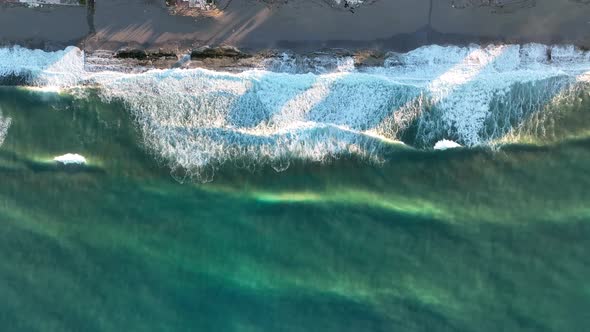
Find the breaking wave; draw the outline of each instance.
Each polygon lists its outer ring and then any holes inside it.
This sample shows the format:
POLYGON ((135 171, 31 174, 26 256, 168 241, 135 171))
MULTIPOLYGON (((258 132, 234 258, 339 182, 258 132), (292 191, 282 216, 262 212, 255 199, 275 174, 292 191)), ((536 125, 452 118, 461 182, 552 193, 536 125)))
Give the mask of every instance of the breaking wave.
POLYGON ((140 73, 85 70, 83 52, 74 47, 51 53, 20 48, 0 49, 0 77, 16 77, 32 85, 66 88, 94 86, 105 101, 120 100, 128 107, 143 135, 146 147, 167 162, 179 180, 191 177, 206 182, 218 168, 229 162, 248 168, 267 165, 283 171, 293 159, 324 161, 349 154, 378 162, 383 158, 382 149, 395 140, 420 148, 430 148, 439 140, 450 139, 464 146, 490 145, 507 135, 517 136, 519 131, 534 131, 542 136, 543 121, 565 105, 579 103, 590 91, 590 54, 569 46, 549 46, 530 44, 458 47, 426 46, 404 54, 390 53, 381 67, 356 68, 352 58, 335 58, 332 64, 325 57, 320 61, 325 69, 303 74, 291 57, 285 55, 284 62, 273 60, 261 69, 230 73, 199 69, 152 70, 140 73))

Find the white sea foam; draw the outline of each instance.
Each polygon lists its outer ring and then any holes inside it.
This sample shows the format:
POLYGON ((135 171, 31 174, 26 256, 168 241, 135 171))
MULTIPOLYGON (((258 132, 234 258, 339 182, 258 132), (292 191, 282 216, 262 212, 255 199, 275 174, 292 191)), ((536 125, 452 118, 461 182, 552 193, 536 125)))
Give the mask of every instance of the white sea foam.
POLYGON ((585 82, 590 83, 590 71, 587 72, 582 74, 580 74, 577 78, 577 80, 580 82, 585 82))
POLYGON ((444 139, 437 142, 436 143, 433 148, 435 150, 444 150, 456 148, 461 147, 461 145, 451 140, 448 140, 444 139))
POLYGON ((311 56, 301 55, 296 55, 286 52, 277 57, 270 57, 263 60, 260 66, 260 69, 276 72, 290 73, 294 74, 301 73, 325 74, 331 72, 344 72, 353 71, 355 64, 353 56, 341 56, 323 53, 311 56))
POLYGON ((3 144, 7 134, 12 121, 11 118, 3 116, 1 109, 0 110, 0 146, 3 144))
POLYGON ((282 68, 275 60, 272 70, 251 70, 240 73, 229 73, 200 69, 153 70, 141 73, 132 73, 84 71, 84 53, 75 48, 53 53, 20 49, 0 50, 0 75, 21 74, 27 75, 32 85, 64 87, 91 84, 99 87, 100 95, 107 101, 114 99, 122 101, 128 106, 144 136, 146 147, 171 165, 177 174, 207 180, 215 169, 228 162, 241 163, 245 168, 269 163, 278 170, 284 169, 292 159, 323 161, 343 154, 351 154, 378 161, 381 157, 379 139, 398 140, 403 136, 410 144, 427 147, 446 137, 466 147, 487 144, 516 129, 531 115, 544 110, 549 103, 575 96, 579 89, 588 89, 587 78, 590 71, 590 54, 568 46, 551 47, 535 44, 521 46, 515 45, 454 47, 428 46, 403 54, 392 54, 385 60, 385 66, 356 70, 348 57, 338 60, 336 65, 308 66, 310 73, 301 74, 296 61, 286 54, 282 68))
POLYGON ((10 48, 0 48, 0 77, 9 76, 20 76, 29 79, 30 84, 41 86, 64 87, 72 86, 78 84, 84 75, 84 65, 83 52, 76 47, 69 47, 61 51, 51 52, 46 52, 39 50, 33 50, 22 48, 17 46, 10 48))
POLYGON ((62 164, 67 165, 73 164, 80 165, 86 164, 86 158, 81 155, 77 154, 68 153, 63 155, 54 157, 53 160, 57 162, 62 164))

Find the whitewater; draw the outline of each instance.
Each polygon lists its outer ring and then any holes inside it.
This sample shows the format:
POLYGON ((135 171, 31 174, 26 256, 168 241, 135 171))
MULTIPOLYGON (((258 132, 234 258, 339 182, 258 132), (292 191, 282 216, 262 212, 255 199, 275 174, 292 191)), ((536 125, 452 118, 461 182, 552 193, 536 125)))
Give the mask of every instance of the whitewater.
MULTIPOLYGON (((536 121, 532 126, 542 136, 544 119, 550 119, 562 106, 579 102, 581 97, 590 95, 590 53, 572 46, 526 45, 455 46, 426 46, 407 53, 389 53, 382 67, 356 67, 352 57, 338 56, 310 59, 304 68, 286 53, 282 58, 262 61, 259 67, 234 73, 202 69, 147 70, 139 73, 121 72, 87 66, 84 52, 74 46, 53 53, 16 47, 0 49, 0 82, 14 82, 47 90, 85 91, 92 87, 104 102, 122 102, 129 110, 142 134, 146 148, 169 165, 178 179, 210 180, 217 169, 228 162, 247 168, 270 165, 278 171, 286 169, 293 159, 324 162, 347 154, 376 162, 383 162, 382 149, 397 143, 430 150, 438 142, 450 141, 465 147, 492 146, 506 137, 516 137, 520 131, 530 130, 532 118, 536 121)), ((0 143, 6 135, 11 122, 0 115, 0 143)))
POLYGON ((6 137, 9 128, 11 124, 11 118, 7 117, 4 117, 0 108, 0 146, 2 145, 6 137))

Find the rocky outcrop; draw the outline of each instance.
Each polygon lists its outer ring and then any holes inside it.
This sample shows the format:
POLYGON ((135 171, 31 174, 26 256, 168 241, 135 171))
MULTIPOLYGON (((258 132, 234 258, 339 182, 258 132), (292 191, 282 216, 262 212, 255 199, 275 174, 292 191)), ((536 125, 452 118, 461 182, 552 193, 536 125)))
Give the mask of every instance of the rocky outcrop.
POLYGON ((115 57, 117 58, 130 59, 128 58, 135 59, 146 59, 147 57, 147 53, 145 50, 139 49, 126 48, 118 50, 115 54, 115 57))
POLYGON ((232 46, 220 46, 216 47, 204 46, 196 49, 192 50, 191 55, 191 59, 225 58, 238 59, 251 57, 251 55, 241 51, 237 48, 232 46))
POLYGON ((123 48, 118 50, 115 54, 115 58, 128 59, 146 60, 161 59, 176 59, 177 57, 176 52, 171 50, 157 49, 159 50, 148 50, 137 48, 123 48))

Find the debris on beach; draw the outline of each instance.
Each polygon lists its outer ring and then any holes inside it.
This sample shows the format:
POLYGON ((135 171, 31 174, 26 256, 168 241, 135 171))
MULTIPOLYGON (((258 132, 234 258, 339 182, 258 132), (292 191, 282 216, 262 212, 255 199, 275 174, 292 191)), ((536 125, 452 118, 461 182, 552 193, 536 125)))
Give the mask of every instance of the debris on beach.
POLYGON ((180 1, 176 1, 176 3, 181 2, 179 3, 184 3, 190 8, 196 8, 204 10, 209 10, 213 9, 213 6, 215 6, 215 1, 211 0, 178 0, 180 1))
POLYGON ((326 2, 330 5, 335 8, 338 8, 350 11, 352 13, 354 13, 356 9, 360 7, 360 6, 372 4, 378 0, 323 0, 326 2))
POLYGON ((174 15, 185 16, 205 16, 207 17, 212 16, 216 16, 230 4, 232 0, 166 0, 166 6, 169 7, 170 13, 174 15))

